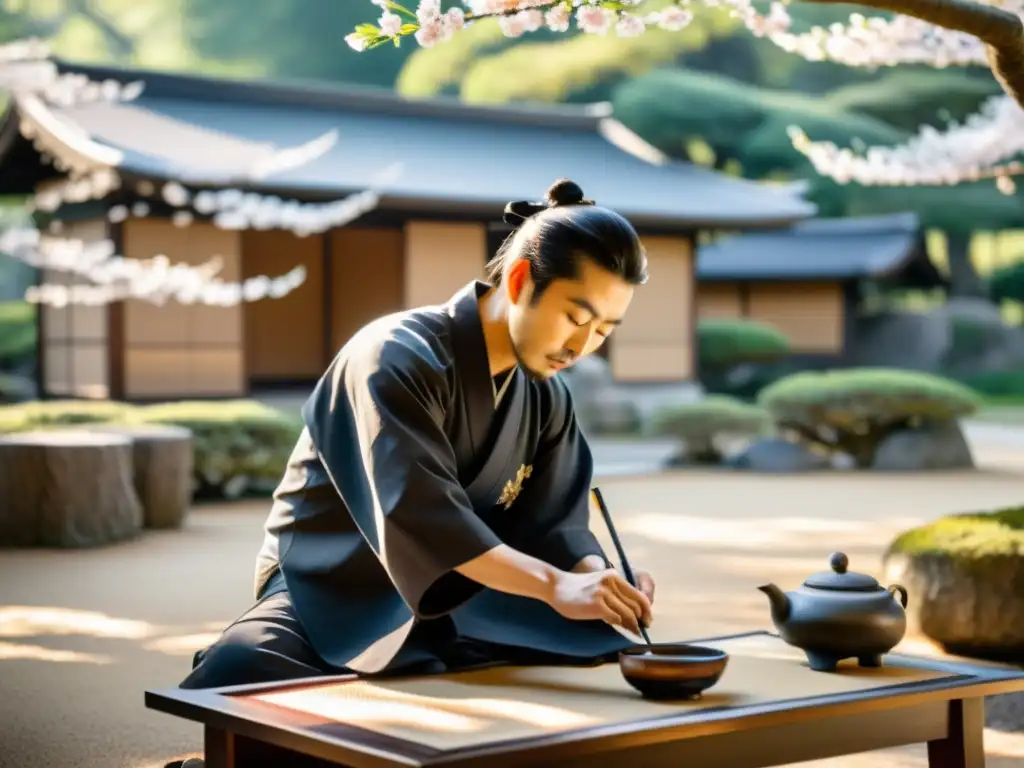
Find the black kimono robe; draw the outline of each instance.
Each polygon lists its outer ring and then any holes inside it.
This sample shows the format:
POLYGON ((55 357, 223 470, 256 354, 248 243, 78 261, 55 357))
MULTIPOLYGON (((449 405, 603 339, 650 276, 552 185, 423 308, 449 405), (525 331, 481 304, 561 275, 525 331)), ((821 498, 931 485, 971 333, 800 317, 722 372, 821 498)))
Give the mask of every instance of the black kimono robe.
POLYGON ((601 621, 568 621, 541 601, 489 590, 453 570, 502 542, 568 571, 586 555, 605 555, 588 527, 593 458, 576 422, 568 391, 558 378, 532 382, 517 367, 497 408, 477 302, 488 286, 473 281, 443 305, 399 312, 368 324, 343 347, 303 407, 304 428, 275 497, 257 567, 257 594, 271 577, 290 593, 292 604, 316 652, 331 665, 369 674, 393 671, 431 658, 431 650, 415 640, 414 628, 427 623, 442 634, 561 655, 588 663, 631 645, 634 640, 601 621))

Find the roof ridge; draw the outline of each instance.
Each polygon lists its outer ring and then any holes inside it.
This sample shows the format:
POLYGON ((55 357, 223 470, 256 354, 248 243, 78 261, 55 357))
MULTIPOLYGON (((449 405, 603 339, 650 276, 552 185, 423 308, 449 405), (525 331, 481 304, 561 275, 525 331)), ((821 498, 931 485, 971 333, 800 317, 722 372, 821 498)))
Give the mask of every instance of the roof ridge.
POLYGON ((61 72, 82 74, 93 80, 112 80, 120 82, 143 81, 149 98, 181 98, 255 104, 301 106, 324 109, 348 109, 414 117, 444 117, 450 119, 492 120, 501 122, 596 131, 600 120, 608 116, 609 108, 605 102, 577 106, 524 104, 506 105, 468 104, 448 95, 421 99, 406 97, 384 88, 317 81, 275 79, 253 80, 188 72, 171 72, 75 62, 55 57, 53 61, 61 72))

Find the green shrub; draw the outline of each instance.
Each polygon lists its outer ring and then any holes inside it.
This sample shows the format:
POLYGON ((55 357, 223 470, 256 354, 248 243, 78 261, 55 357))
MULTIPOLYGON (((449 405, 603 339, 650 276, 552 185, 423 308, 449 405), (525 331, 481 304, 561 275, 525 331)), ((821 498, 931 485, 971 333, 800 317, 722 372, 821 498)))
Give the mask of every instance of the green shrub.
POLYGON ((48 429, 94 423, 116 422, 125 420, 132 409, 130 405, 114 401, 68 400, 50 400, 29 402, 3 408, 5 415, 3 422, 10 424, 20 424, 22 430, 35 429, 48 429))
POLYGON ((770 325, 756 321, 741 319, 709 319, 699 321, 697 330, 699 354, 699 364, 702 370, 721 371, 746 363, 774 363, 786 357, 790 351, 790 344, 785 335, 770 325))
POLYGON ((4 367, 22 364, 36 356, 37 334, 35 306, 23 301, 0 302, 0 366, 4 367))
POLYGON ((301 419, 252 400, 232 401, 183 401, 136 408, 130 416, 130 421, 182 426, 192 431, 197 495, 201 497, 220 496, 235 498, 250 490, 267 490, 279 482, 302 427, 301 419))
POLYGON ((970 415, 981 406, 979 394, 957 382, 930 374, 900 369, 861 368, 820 372, 797 373, 771 384, 760 393, 758 401, 767 411, 780 430, 792 432, 806 441, 845 452, 854 458, 859 466, 869 467, 880 442, 893 432, 928 422, 942 422, 970 415))
POLYGON ((1024 396, 1024 370, 1018 369, 1014 370, 988 371, 967 374, 957 377, 960 382, 976 391, 987 399, 1018 399, 1024 396))
POLYGON ((716 464, 722 461, 721 447, 718 443, 723 438, 758 435, 767 427, 769 422, 767 413, 761 408, 727 396, 711 395, 697 402, 662 407, 653 414, 651 428, 654 434, 676 438, 683 442, 683 448, 679 460, 688 463, 716 464))
POLYGON ((0 433, 101 423, 154 423, 183 426, 193 432, 196 496, 202 498, 237 497, 248 491, 266 492, 279 482, 302 426, 300 417, 281 412, 255 401, 185 401, 143 406, 136 406, 108 401, 43 401, 0 407, 0 433))
POLYGON ((25 377, 0 373, 0 404, 22 403, 34 399, 36 392, 35 385, 33 381, 25 377))
POLYGON ((904 532, 893 541, 888 550, 889 554, 898 553, 912 556, 934 554, 950 555, 958 559, 970 560, 993 556, 1024 555, 1024 507, 1012 507, 989 512, 978 512, 944 516, 928 524, 904 532))
POLYGON ((990 298, 997 303, 1008 300, 1019 302, 1024 302, 1024 262, 1017 262, 994 270, 988 278, 987 285, 990 298))

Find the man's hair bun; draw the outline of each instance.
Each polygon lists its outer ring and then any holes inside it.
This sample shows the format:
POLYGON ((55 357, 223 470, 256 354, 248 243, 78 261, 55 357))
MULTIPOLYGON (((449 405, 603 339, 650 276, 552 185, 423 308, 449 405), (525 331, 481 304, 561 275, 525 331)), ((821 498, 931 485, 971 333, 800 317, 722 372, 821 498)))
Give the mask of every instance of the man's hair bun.
POLYGON ((517 227, 533 216, 551 208, 574 205, 594 205, 593 201, 585 199, 582 189, 574 182, 568 179, 558 179, 547 191, 543 202, 518 201, 510 202, 506 205, 503 215, 503 221, 513 227, 517 227))
POLYGON ((593 204, 592 202, 585 199, 582 188, 572 180, 563 178, 556 181, 547 191, 545 195, 545 200, 550 207, 554 207, 581 204, 593 204))

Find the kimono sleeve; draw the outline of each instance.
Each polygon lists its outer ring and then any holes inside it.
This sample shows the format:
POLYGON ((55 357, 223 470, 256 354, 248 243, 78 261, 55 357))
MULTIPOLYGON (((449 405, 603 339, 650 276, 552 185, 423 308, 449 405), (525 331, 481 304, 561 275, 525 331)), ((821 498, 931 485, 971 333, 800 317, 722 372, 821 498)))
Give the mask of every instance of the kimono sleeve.
POLYGON ((373 549, 400 595, 418 617, 429 618, 448 613, 483 587, 453 570, 502 543, 476 513, 459 482, 455 454, 444 430, 445 409, 449 401, 447 380, 437 364, 413 344, 393 337, 374 351, 355 352, 335 361, 308 401, 303 415, 324 467, 367 543, 373 549))
POLYGON ((561 381, 552 383, 553 394, 551 412, 534 460, 530 495, 523 494, 517 501, 529 506, 529 510, 538 523, 537 534, 526 548, 527 552, 563 570, 572 570, 584 557, 595 555, 607 560, 605 553, 590 528, 590 499, 594 463, 591 451, 576 419, 570 394, 561 381))

